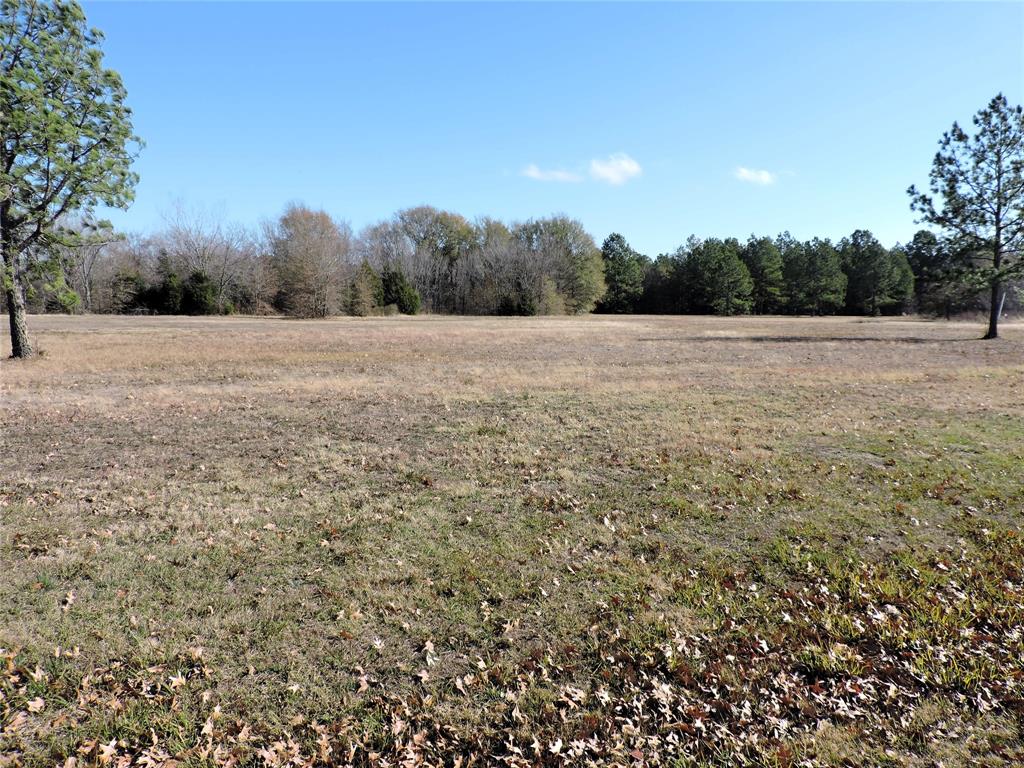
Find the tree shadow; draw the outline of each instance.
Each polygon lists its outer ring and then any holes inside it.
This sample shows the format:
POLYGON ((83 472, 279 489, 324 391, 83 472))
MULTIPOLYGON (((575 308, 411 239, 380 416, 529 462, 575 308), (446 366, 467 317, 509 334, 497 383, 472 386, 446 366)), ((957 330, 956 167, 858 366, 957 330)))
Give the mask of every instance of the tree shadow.
POLYGON ((733 342, 756 343, 887 343, 910 344, 937 344, 972 340, 965 338, 937 338, 915 337, 845 336, 770 335, 751 335, 747 336, 695 336, 673 337, 642 337, 638 341, 657 342, 679 342, 710 343, 733 342))

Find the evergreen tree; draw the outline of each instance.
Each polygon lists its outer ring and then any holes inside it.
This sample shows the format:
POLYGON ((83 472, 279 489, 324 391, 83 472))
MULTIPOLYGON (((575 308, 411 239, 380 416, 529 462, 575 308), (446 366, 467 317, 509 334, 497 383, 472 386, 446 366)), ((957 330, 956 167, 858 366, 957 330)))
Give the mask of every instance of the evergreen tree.
POLYGON ((858 230, 840 242, 839 249, 843 270, 847 278, 845 309, 852 314, 860 313, 875 316, 886 310, 901 311, 911 299, 913 287, 913 277, 905 256, 900 250, 889 251, 867 230, 858 230))
POLYGON ((740 257, 741 249, 737 239, 731 238, 726 240, 710 239, 691 245, 683 263, 684 284, 688 295, 688 306, 690 311, 723 315, 741 314, 750 310, 753 285, 748 269, 740 257))
POLYGON ((381 273, 383 306, 395 305, 400 313, 414 315, 418 313, 421 301, 419 293, 406 277, 403 271, 396 267, 386 267, 381 273))
POLYGON ((644 276, 643 291, 639 301, 639 307, 642 312, 654 314, 670 314, 682 311, 680 303, 681 291, 678 285, 680 274, 679 265, 675 256, 668 254, 659 254, 655 260, 647 265, 644 276))
POLYGON ((160 253, 157 264, 157 274, 160 279, 159 282, 145 289, 140 296, 141 303, 149 310, 155 313, 175 315, 181 313, 181 309, 183 294, 183 284, 166 253, 160 253))
POLYGON ((137 270, 129 268, 123 268, 116 271, 110 281, 110 289, 111 293, 110 304, 112 310, 117 313, 128 313, 145 307, 145 303, 142 298, 146 289, 145 282, 137 270))
POLYGON ((948 319, 955 313, 979 308, 979 287, 957 278, 960 260, 953 252, 953 248, 949 242, 941 240, 931 231, 919 230, 910 242, 902 248, 914 276, 915 304, 918 312, 943 316, 948 319))
POLYGON ((0 135, 0 267, 11 332, 12 357, 29 357, 33 352, 27 330, 24 301, 25 260, 32 249, 52 237, 61 217, 77 210, 90 211, 97 205, 128 207, 137 178, 130 170, 138 140, 133 134, 129 109, 124 105, 125 91, 118 73, 102 67, 101 33, 89 27, 80 5, 70 0, 41 0, 37 2, 3 1, 0 5, 0 135))
POLYGON ((985 339, 997 338, 999 313, 1006 283, 1024 272, 1024 111, 1020 106, 1010 107, 1005 97, 1000 93, 972 119, 977 132, 971 137, 956 123, 943 136, 930 173, 930 196, 910 186, 911 208, 920 214, 923 221, 941 228, 952 245, 950 256, 956 260, 956 268, 945 273, 948 280, 986 287, 989 295, 989 323, 985 339))
POLYGON ((791 312, 818 315, 833 313, 844 305, 847 279, 842 270, 839 255, 829 241, 816 238, 806 243, 799 243, 786 233, 777 241, 783 256, 788 305, 791 312))
POLYGON ((608 313, 629 313, 637 311, 639 301, 644 289, 644 280, 648 260, 630 247, 622 235, 614 233, 606 238, 601 249, 604 266, 604 277, 607 288, 605 294, 597 305, 596 311, 608 313))
POLYGON ((367 316, 371 314, 377 309, 385 305, 383 283, 380 275, 372 268, 368 262, 363 261, 354 278, 350 287, 348 313, 355 316, 367 316))
POLYGON ((901 314, 913 310, 914 288, 914 275, 905 252, 902 248, 897 247, 890 250, 890 257, 895 275, 893 285, 892 300, 885 308, 889 314, 901 314))
POLYGON ((182 284, 181 297, 181 313, 188 315, 209 315, 218 313, 218 294, 217 287, 204 272, 195 269, 182 284))
POLYGON ((752 234, 741 251, 740 255, 750 274, 753 284, 751 296, 752 311, 757 314, 777 312, 782 308, 784 301, 783 259, 778 247, 769 237, 755 238, 752 234))

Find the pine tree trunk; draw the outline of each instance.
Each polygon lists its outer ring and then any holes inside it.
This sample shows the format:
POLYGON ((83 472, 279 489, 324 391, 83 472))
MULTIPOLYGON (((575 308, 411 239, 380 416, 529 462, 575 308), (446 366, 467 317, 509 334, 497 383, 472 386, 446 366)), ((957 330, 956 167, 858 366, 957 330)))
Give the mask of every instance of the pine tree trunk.
POLYGON ((1001 286, 998 281, 994 281, 991 288, 989 319, 988 330, 983 339, 994 339, 998 337, 998 320, 1001 306, 1000 297, 1000 290, 1001 286))
POLYGON ((0 214, 0 266, 2 266, 2 281, 9 319, 11 339, 11 358, 26 358, 32 355, 33 351, 27 330, 24 296, 21 285, 21 277, 17 262, 17 256, 10 242, 10 228, 4 226, 6 217, 0 214))
POLYGON ((11 340, 11 358, 26 358, 32 355, 33 351, 27 330, 24 299, 19 285, 15 284, 5 289, 5 295, 9 317, 11 340))
MULTIPOLYGON (((989 320, 988 330, 983 339, 994 339, 998 337, 998 323, 1000 308, 1000 296, 1001 282, 996 275, 992 280, 991 285, 989 320)), ((1001 246, 1000 229, 997 225, 996 242, 993 257, 993 269, 997 276, 1001 266, 1001 246)))

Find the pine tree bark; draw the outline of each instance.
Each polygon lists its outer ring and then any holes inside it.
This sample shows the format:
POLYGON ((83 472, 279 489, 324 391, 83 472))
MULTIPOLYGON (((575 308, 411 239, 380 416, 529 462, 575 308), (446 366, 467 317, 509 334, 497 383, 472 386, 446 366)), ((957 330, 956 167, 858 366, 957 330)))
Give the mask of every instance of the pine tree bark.
POLYGON ((996 339, 998 336, 998 324, 1000 305, 1000 292, 1001 286, 999 280, 993 280, 991 287, 990 305, 988 329, 983 339, 996 339))
POLYGON ((24 295, 21 283, 21 276, 17 261, 18 255, 15 251, 12 232, 4 214, 0 210, 0 265, 2 265, 2 281, 9 320, 11 340, 11 358, 26 358, 32 356, 33 350, 27 328, 24 295))
POLYGON ((19 286, 15 285, 6 289, 5 295, 9 317, 11 340, 11 358, 27 358, 33 355, 33 349, 28 335, 24 299, 19 286))
POLYGON ((1001 282, 998 275, 1001 265, 1002 247, 1001 234, 1001 223, 997 219, 995 241, 993 252, 993 270, 995 274, 991 282, 991 291, 988 330, 983 339, 996 339, 998 335, 998 323, 1000 308, 1000 298, 1001 282))

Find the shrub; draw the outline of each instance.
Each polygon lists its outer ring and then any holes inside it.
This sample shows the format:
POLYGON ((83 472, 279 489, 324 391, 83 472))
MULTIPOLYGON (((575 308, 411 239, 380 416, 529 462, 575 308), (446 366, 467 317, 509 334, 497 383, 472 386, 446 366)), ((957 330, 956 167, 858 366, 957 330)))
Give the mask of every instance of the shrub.
POLYGON ((398 267, 386 267, 381 274, 383 305, 395 304, 402 314, 414 315, 418 313, 421 301, 419 293, 398 267))
POLYGON ((192 272, 184 283, 181 290, 180 310, 183 314, 194 315, 203 315, 218 314, 217 306, 216 287, 204 272, 197 270, 192 272))
POLYGON ((384 305, 384 290, 381 276, 364 260, 350 286, 348 305, 348 313, 355 316, 367 316, 372 314, 384 305))

